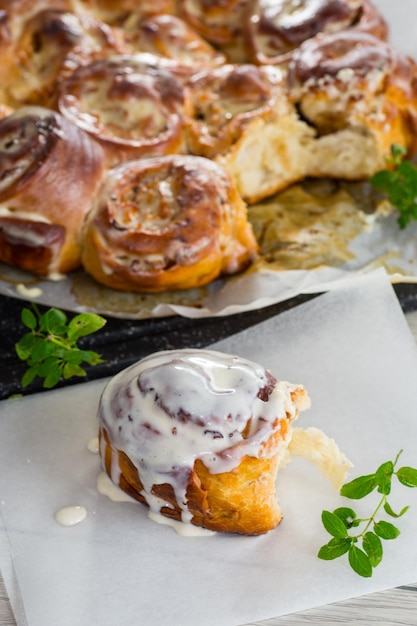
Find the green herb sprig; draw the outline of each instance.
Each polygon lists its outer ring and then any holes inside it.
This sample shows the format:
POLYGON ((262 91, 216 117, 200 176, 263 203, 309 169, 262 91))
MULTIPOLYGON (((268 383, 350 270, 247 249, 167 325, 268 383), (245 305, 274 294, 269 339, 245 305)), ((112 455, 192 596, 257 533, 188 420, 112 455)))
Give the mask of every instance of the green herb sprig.
POLYGON ((81 338, 97 331, 105 325, 106 320, 100 316, 92 313, 84 313, 74 316, 68 323, 66 314, 59 309, 51 308, 42 314, 36 305, 32 303, 32 309, 24 308, 21 313, 21 321, 29 331, 14 345, 18 358, 27 363, 28 368, 22 376, 21 384, 24 389, 37 377, 43 378, 43 387, 49 389, 55 387, 61 379, 68 379, 75 376, 85 376, 86 372, 81 364, 95 365, 103 362, 101 356, 93 351, 80 349, 77 345, 77 341, 81 338))
POLYGON ((321 547, 318 553, 318 557, 325 560, 332 560, 347 554, 350 567, 358 574, 363 577, 371 577, 374 569, 381 561, 383 557, 383 547, 382 540, 391 540, 396 538, 400 533, 399 529, 392 523, 386 520, 377 518, 382 508, 389 517, 398 518, 405 514, 410 506, 406 506, 396 513, 388 502, 392 486, 392 480, 394 475, 402 485, 408 487, 417 487, 417 469, 406 466, 396 469, 397 464, 402 451, 400 451, 393 462, 389 461, 382 464, 374 474, 364 475, 344 484, 340 491, 341 496, 351 499, 362 499, 376 489, 382 496, 370 517, 359 518, 353 509, 349 507, 340 507, 331 512, 326 510, 322 511, 322 521, 325 528, 332 537, 329 542, 321 547), (362 524, 362 531, 358 530, 362 524))
POLYGON ((378 190, 384 192, 387 196, 391 204, 398 210, 399 214, 397 222, 400 228, 403 229, 413 220, 417 220, 417 168, 412 162, 405 160, 406 150, 401 146, 394 144, 391 148, 391 157, 387 160, 388 164, 391 168, 382 170, 376 173, 370 180, 371 185, 378 190))

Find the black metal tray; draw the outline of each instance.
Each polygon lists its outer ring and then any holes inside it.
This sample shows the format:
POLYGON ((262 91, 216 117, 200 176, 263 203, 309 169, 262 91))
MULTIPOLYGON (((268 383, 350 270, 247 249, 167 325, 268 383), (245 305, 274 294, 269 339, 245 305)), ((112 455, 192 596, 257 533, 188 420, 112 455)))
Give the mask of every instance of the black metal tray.
MULTIPOLYGON (((80 383, 110 376, 150 353, 159 350, 188 347, 202 348, 208 345, 292 308, 318 295, 301 295, 277 304, 257 310, 224 317, 212 317, 194 320, 175 316, 171 317, 136 321, 108 318, 105 328, 79 342, 84 348, 97 351, 106 362, 93 367, 86 368, 87 376, 82 378, 73 378, 58 385, 62 386, 80 383)), ((14 394, 22 393, 20 381, 26 367, 17 357, 14 346, 26 331, 20 320, 21 309, 26 305, 23 300, 0 296, 0 399, 5 399, 14 394)), ((404 283, 394 285, 394 289, 405 313, 417 310, 417 285, 404 283)), ((42 381, 38 379, 23 391, 25 395, 42 390, 42 381)), ((48 307, 38 306, 42 312, 48 307)), ((69 318, 74 314, 68 313, 69 318)))

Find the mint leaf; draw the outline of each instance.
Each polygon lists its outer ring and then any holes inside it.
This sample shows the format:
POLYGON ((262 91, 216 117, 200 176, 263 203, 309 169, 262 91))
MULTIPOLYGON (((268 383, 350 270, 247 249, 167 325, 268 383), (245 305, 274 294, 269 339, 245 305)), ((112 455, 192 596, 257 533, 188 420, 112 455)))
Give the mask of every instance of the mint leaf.
POLYGON ((349 551, 348 555, 349 559, 349 563, 353 570, 358 574, 363 577, 372 577, 372 568, 371 561, 368 555, 363 551, 356 546, 352 545, 349 551))
POLYGON ((340 491, 341 495, 351 499, 361 499, 373 491, 376 486, 376 478, 375 474, 369 474, 371 475, 362 476, 355 479, 343 485, 340 491))

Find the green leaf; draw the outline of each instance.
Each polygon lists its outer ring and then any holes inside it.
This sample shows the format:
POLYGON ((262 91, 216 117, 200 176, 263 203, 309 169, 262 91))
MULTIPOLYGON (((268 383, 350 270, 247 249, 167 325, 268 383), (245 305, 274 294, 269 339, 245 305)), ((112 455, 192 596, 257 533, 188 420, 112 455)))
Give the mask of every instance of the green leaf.
POLYGON ((105 319, 98 315, 89 313, 90 314, 80 314, 75 316, 70 322, 68 326, 68 338, 72 340, 76 340, 84 336, 94 333, 103 327, 106 323, 105 319))
POLYGON ((372 186, 381 191, 386 192, 388 191, 392 182, 392 177, 391 172, 384 170, 380 170, 382 171, 377 172, 371 177, 370 182, 372 186))
POLYGON ((399 228, 405 228, 411 220, 417 220, 417 168, 413 163, 403 159, 408 152, 401 146, 393 145, 391 148, 391 158, 387 159, 387 165, 394 169, 382 170, 374 175, 370 180, 373 186, 386 194, 390 202, 399 211, 398 222, 399 228))
POLYGON ((95 365, 101 363, 105 362, 104 361, 98 353, 91 351, 82 351, 84 361, 87 363, 91 365, 95 365))
POLYGON ((322 522, 325 528, 333 537, 342 538, 347 537, 347 531, 346 527, 344 523, 338 516, 333 513, 329 511, 322 511, 322 522))
POLYGON ((361 476, 343 485, 340 491, 341 495, 348 498, 353 499, 360 499, 364 497, 374 490, 373 489, 376 487, 376 478, 374 473, 369 475, 361 476))
POLYGON ((63 375, 64 379, 68 379, 74 376, 76 376, 81 377, 86 375, 86 374, 85 370, 78 365, 70 363, 66 363, 63 368, 63 375))
POLYGON ((411 487, 417 487, 417 469, 410 467, 405 466, 399 469, 396 473, 398 479, 404 486, 411 487))
POLYGON ((55 369, 50 371, 44 380, 43 387, 49 389, 54 387, 57 385, 61 378, 61 369, 57 368, 55 369))
POLYGON ((337 538, 333 537, 327 544, 321 547, 319 551, 317 556, 321 559, 326 560, 332 560, 337 558, 348 552, 352 544, 352 540, 349 538, 337 538))
POLYGON ((386 501, 384 504, 384 509, 387 514, 393 517, 398 518, 405 514, 409 508, 409 506, 407 506, 403 507, 399 513, 395 513, 388 502, 386 501))
POLYGON ((366 553, 356 546, 352 545, 348 553, 349 563, 352 569, 358 574, 363 577, 372 577, 372 568, 371 561, 369 557, 366 553))
POLYGON ((368 556, 370 560, 372 567, 376 567, 381 561, 383 556, 383 549, 381 539, 374 533, 368 530, 363 537, 362 546, 364 550, 368 556))
POLYGON ((382 520, 375 523, 373 528, 375 533, 380 537, 386 540, 390 540, 394 539, 399 536, 400 532, 398 528, 389 522, 382 520))
POLYGON ((26 333, 15 345, 15 349, 16 353, 20 360, 25 361, 30 357, 31 353, 35 340, 35 335, 31 333, 26 333))
POLYGON ((21 313, 21 320, 25 326, 31 330, 32 330, 36 329, 37 325, 37 319, 33 312, 30 309, 24 308, 21 313))
POLYGON ((60 359, 54 356, 50 356, 42 361, 38 363, 38 374, 40 377, 45 378, 52 372, 58 369, 58 370, 62 369, 61 363, 60 359))
POLYGON ((63 356, 63 360, 67 363, 71 364, 78 365, 84 360, 84 356, 83 351, 80 350, 76 348, 74 349, 68 350, 63 356))
POLYGON ((338 518, 342 520, 346 528, 351 528, 361 523, 356 520, 356 514, 354 510, 350 508, 346 507, 340 507, 332 511, 338 518))
POLYGON ((34 363, 42 360, 49 355, 49 349, 48 342, 44 338, 40 337, 35 337, 33 343, 30 358, 30 362, 34 363))
POLYGON ((21 382, 22 387, 25 388, 32 383, 35 378, 38 374, 37 369, 38 368, 34 366, 29 368, 28 368, 22 377, 21 382))
POLYGON ((394 469, 393 462, 389 461, 382 464, 377 470, 375 474, 375 478, 378 489, 378 492, 389 496, 391 489, 391 484, 392 476, 394 469))
POLYGON ((65 335, 66 331, 66 326, 67 318, 66 314, 62 311, 55 308, 51 308, 42 315, 40 322, 40 326, 42 330, 48 333, 52 333, 56 335, 61 336, 65 335))

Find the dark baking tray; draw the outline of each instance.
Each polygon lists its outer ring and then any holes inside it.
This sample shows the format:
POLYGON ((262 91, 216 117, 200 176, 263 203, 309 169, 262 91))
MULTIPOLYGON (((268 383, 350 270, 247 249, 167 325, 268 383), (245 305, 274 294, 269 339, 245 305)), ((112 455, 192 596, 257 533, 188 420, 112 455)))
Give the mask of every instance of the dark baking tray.
MULTIPOLYGON (((313 295, 301 295, 283 302, 257 310, 224 317, 212 317, 194 320, 176 316, 136 321, 107 318, 107 323, 103 329, 81 341, 82 347, 97 351, 104 359, 105 363, 86 369, 88 376, 81 378, 74 378, 59 384, 60 387, 111 376, 149 353, 159 350, 188 347, 201 348, 290 309, 318 295, 313 295)), ((20 320, 20 314, 25 302, 20 299, 0 296, 0 399, 5 399, 14 394, 22 393, 20 381, 26 367, 17 357, 14 346, 26 331, 20 320)), ((404 312, 417 311, 417 285, 402 283, 393 286, 404 312)), ((23 391, 25 395, 42 390, 42 380, 36 380, 23 391)), ((41 311, 47 308, 40 306, 41 311)))

